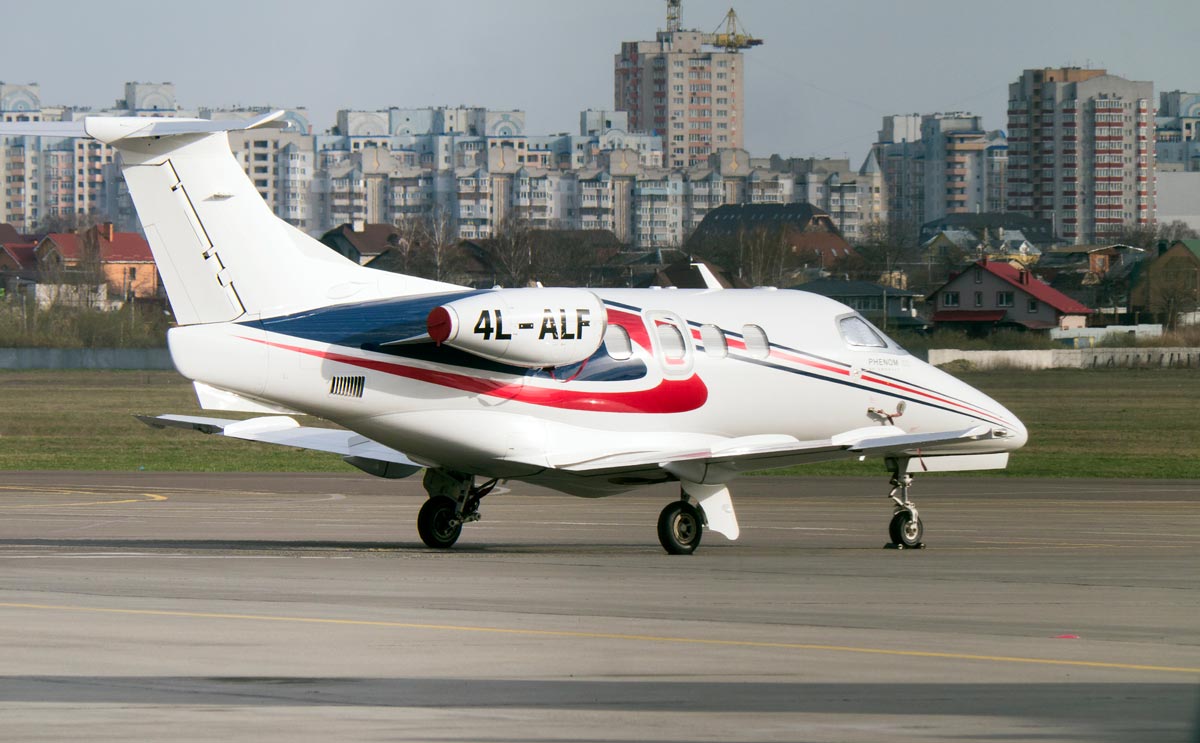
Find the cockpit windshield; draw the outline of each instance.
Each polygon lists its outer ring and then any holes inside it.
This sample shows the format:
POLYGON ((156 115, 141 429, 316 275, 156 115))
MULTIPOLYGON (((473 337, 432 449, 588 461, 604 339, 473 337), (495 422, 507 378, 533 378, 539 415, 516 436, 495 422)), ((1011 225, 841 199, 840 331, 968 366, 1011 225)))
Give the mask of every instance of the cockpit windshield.
POLYGON ((903 351, 897 344, 858 314, 844 316, 838 319, 838 325, 839 331, 844 341, 848 346, 860 348, 876 348, 903 351))

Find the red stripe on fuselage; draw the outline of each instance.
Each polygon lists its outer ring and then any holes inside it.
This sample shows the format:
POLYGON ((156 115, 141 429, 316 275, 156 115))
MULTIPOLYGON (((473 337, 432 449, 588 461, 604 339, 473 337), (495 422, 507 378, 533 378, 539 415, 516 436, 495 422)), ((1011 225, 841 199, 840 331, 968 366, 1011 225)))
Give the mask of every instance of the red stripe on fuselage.
POLYGON ((702 407, 708 399, 707 385, 696 375, 683 380, 662 380, 654 388, 624 392, 598 392, 564 389, 566 383, 560 383, 560 387, 543 387, 485 379, 452 372, 414 367, 396 363, 277 343, 269 341, 245 338, 269 346, 440 386, 517 402, 561 409, 616 413, 641 413, 668 414, 688 412, 702 407))
POLYGON ((606 307, 608 322, 623 327, 628 334, 632 342, 649 351, 652 347, 650 338, 641 315, 617 309, 606 307))

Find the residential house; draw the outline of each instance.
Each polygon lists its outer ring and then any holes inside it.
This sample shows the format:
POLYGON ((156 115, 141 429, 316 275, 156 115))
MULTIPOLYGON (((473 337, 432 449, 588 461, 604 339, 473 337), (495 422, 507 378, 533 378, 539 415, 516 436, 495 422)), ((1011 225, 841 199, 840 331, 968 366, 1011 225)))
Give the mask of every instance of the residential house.
POLYGON ((1154 258, 1138 266, 1130 293, 1130 309, 1138 322, 1144 321, 1149 317, 1155 317, 1168 327, 1173 328, 1182 323, 1191 324, 1200 320, 1197 316, 1200 309, 1200 240, 1177 240, 1169 246, 1161 245, 1159 254, 1154 258))
POLYGON ((1056 289, 1085 305, 1096 309, 1099 316, 1106 316, 1116 322, 1128 309, 1130 283, 1137 267, 1146 257, 1145 251, 1139 248, 1120 244, 1106 245, 1074 245, 1051 248, 1043 253, 1037 265, 1038 276, 1056 289))
POLYGON ((918 298, 924 298, 921 293, 865 281, 844 280, 829 278, 821 278, 792 288, 825 296, 847 305, 884 329, 924 329, 929 327, 929 323, 919 316, 916 306, 918 298))
POLYGON ((1092 310, 1034 277, 1028 269, 1016 267, 1009 263, 992 261, 983 258, 967 267, 930 295, 929 300, 934 306, 932 319, 936 327, 960 327, 975 333, 985 333, 992 329, 1005 326, 1039 330, 1054 328, 1067 329, 1084 327, 1092 310))
POLYGON ((11 274, 32 272, 36 270, 37 262, 35 251, 36 243, 29 242, 0 243, 0 273, 11 274))
POLYGON ((855 249, 842 237, 828 212, 806 203, 782 204, 726 204, 708 213, 688 242, 689 250, 708 255, 720 254, 724 250, 737 249, 756 240, 774 240, 777 236, 790 253, 794 264, 810 273, 822 275, 835 266, 856 256, 855 249))
POLYGON ((149 244, 140 234, 129 232, 116 232, 111 222, 90 227, 83 233, 51 233, 40 241, 35 250, 42 284, 85 284, 105 287, 104 305, 112 307, 130 298, 147 299, 159 297, 161 285, 149 244))
POLYGON ((320 238, 321 242, 345 257, 361 265, 366 265, 385 252, 400 245, 402 236, 396 226, 385 224, 366 224, 357 229, 351 223, 345 223, 327 232, 320 238))

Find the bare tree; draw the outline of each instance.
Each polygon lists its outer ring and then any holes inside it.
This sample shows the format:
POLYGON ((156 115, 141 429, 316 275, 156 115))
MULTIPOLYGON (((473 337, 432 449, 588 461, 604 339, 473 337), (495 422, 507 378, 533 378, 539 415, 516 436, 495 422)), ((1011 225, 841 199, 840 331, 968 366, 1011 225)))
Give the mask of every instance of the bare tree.
POLYGON ((1172 256, 1162 266, 1158 267, 1151 279, 1153 283, 1149 288, 1150 310, 1161 316, 1169 329, 1175 330, 1180 315, 1195 310, 1200 303, 1200 269, 1191 261, 1181 256, 1172 256))
POLYGON ((53 215, 46 214, 37 223, 34 232, 38 234, 63 233, 74 233, 81 234, 93 226, 112 221, 109 217, 102 213, 97 212, 83 213, 72 212, 67 214, 53 215))
POLYGON ((919 229, 912 221, 890 218, 886 220, 872 220, 864 226, 863 235, 855 247, 860 259, 859 278, 872 281, 879 281, 881 277, 889 276, 895 271, 925 265, 920 256, 919 229))
POLYGON ((439 204, 424 213, 404 216, 397 220, 396 227, 398 235, 396 242, 391 248, 398 260, 396 271, 441 281, 453 281, 462 278, 464 260, 458 246, 458 226, 451 210, 443 205, 439 204))
POLYGON ((1139 225, 1129 224, 1123 225, 1117 230, 1103 235, 1114 242, 1143 249, 1151 253, 1155 252, 1159 243, 1164 242, 1170 244, 1178 240, 1193 239, 1200 239, 1200 234, 1180 219, 1167 223, 1139 225))
POLYGON ((485 257, 495 271, 497 283, 511 287, 520 287, 529 285, 534 277, 534 237, 532 228, 528 220, 511 213, 503 221, 496 225, 493 236, 482 245, 485 257))
POLYGON ((440 281, 449 280, 461 273, 462 263, 457 247, 458 239, 458 225, 451 210, 443 204, 435 204, 425 219, 425 259, 429 268, 427 277, 440 281))
POLYGON ((777 286, 786 285, 793 259, 785 225, 776 227, 762 227, 740 231, 738 235, 738 244, 740 256, 740 276, 754 286, 777 286))

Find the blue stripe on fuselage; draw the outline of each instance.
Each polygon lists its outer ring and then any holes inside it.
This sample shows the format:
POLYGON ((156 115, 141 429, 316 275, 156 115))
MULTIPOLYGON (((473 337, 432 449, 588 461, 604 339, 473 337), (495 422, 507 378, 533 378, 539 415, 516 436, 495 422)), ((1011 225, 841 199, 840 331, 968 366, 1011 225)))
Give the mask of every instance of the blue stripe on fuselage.
MULTIPOLYGON (((427 333, 427 317, 434 308, 450 302, 484 293, 489 290, 482 290, 390 299, 325 307, 278 317, 240 323, 291 337, 409 359, 449 365, 484 373, 546 377, 550 372, 495 362, 445 345, 438 346, 430 342, 387 346, 383 344, 422 336, 427 333)), ((631 381, 644 378, 648 370, 644 363, 636 359, 618 361, 611 358, 603 346, 584 363, 554 369, 553 378, 583 382, 631 381)))

